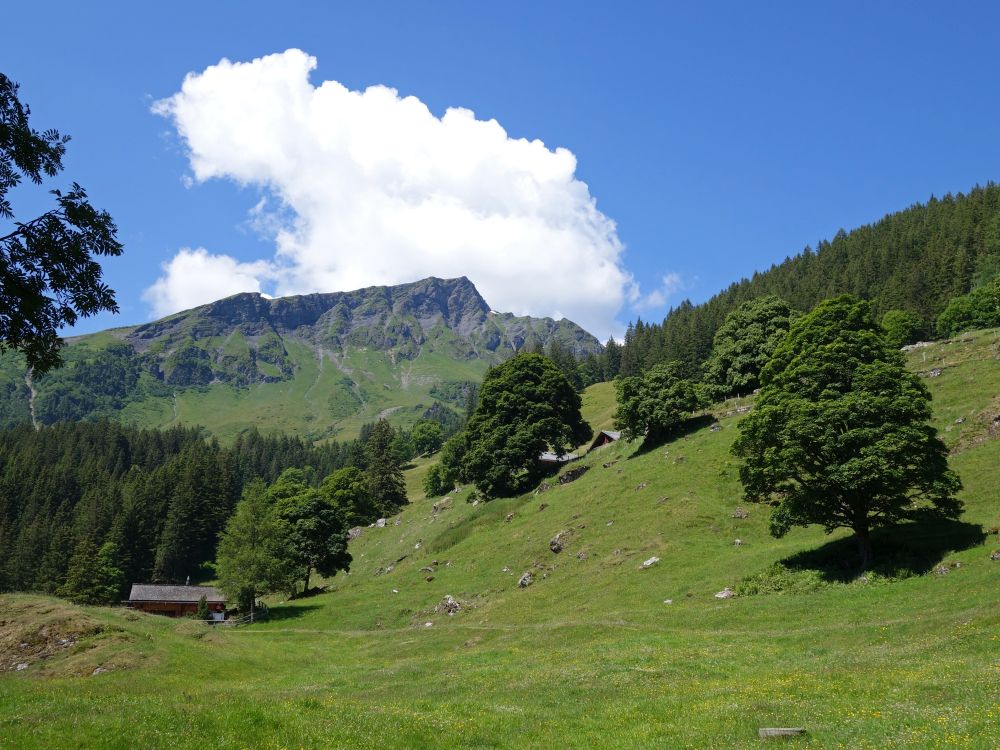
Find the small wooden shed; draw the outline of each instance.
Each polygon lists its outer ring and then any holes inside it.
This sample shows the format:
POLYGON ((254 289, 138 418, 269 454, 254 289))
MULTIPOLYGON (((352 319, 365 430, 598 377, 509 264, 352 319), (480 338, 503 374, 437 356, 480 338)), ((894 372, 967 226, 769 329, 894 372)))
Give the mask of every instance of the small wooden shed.
POLYGON ((622 437, 620 431, 602 430, 597 434, 588 451, 596 449, 617 441, 622 437))
POLYGON ((215 587, 192 585, 175 585, 133 584, 127 605, 132 608, 147 612, 174 617, 179 617, 196 613, 200 599, 204 596, 213 619, 223 619, 225 611, 225 598, 215 587))

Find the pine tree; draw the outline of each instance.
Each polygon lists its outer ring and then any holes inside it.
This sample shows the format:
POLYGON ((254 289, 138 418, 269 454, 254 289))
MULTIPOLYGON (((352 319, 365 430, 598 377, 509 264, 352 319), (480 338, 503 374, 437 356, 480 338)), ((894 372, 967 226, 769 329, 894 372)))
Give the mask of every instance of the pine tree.
POLYGON ((395 432, 386 420, 380 419, 373 427, 366 443, 368 495, 375 509, 384 516, 390 515, 407 502, 405 486, 401 463, 393 451, 395 432))

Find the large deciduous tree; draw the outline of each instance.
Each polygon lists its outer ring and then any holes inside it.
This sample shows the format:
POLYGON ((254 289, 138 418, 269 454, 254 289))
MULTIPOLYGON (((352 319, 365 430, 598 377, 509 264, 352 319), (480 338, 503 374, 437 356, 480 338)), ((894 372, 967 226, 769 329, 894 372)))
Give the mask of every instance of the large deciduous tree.
POLYGON ((288 468, 267 492, 268 498, 273 502, 276 515, 285 525, 284 534, 287 544, 287 551, 303 582, 304 591, 308 591, 311 574, 315 570, 324 576, 333 576, 338 570, 348 570, 352 557, 347 551, 347 527, 338 507, 323 492, 306 484, 302 470, 288 468))
POLYGON ((581 444, 590 438, 592 431, 581 415, 581 398, 559 368, 549 358, 536 354, 520 354, 487 372, 481 387, 478 406, 469 421, 465 442, 464 471, 486 497, 510 495, 528 487, 540 476, 542 470, 538 460, 540 453, 550 449, 562 454, 566 447, 581 444))
POLYGON ((715 387, 719 396, 749 393, 758 387, 760 373, 779 344, 784 338, 796 313, 786 301, 775 295, 764 295, 743 304, 728 315, 724 323, 715 334, 712 353, 705 365, 705 381, 715 387))
POLYGON ((296 576, 296 571, 288 553, 287 527, 278 516, 267 494, 267 488, 262 481, 257 480, 248 485, 221 535, 217 552, 216 570, 219 587, 230 602, 237 602, 241 608, 251 610, 256 599, 266 593, 291 590, 296 576))
POLYGON ((961 482, 948 466, 946 449, 928 420, 930 395, 917 376, 907 370, 901 354, 887 345, 867 303, 847 295, 820 303, 812 312, 797 321, 762 373, 762 387, 753 410, 740 424, 740 434, 733 446, 733 453, 744 460, 739 472, 747 500, 772 503, 771 533, 782 537, 792 526, 822 525, 828 533, 843 526, 854 531, 864 568, 872 559, 871 531, 921 517, 957 518, 962 505, 955 497, 961 482))
POLYGON ((643 437, 654 442, 660 439, 671 429, 677 425, 686 414, 698 407, 699 399, 694 385, 682 376, 682 367, 677 361, 653 366, 641 376, 623 377, 616 380, 616 392, 618 407, 614 415, 615 425, 627 440, 643 437))
POLYGON ((57 207, 27 221, 17 221, 7 194, 25 178, 40 185, 44 176, 53 177, 63 169, 62 161, 69 138, 54 130, 36 131, 29 124, 30 109, 18 100, 18 86, 0 73, 0 219, 14 224, 6 230, 0 225, 0 352, 7 348, 22 351, 30 368, 39 374, 61 364, 59 328, 102 311, 119 311, 113 292, 102 280, 102 268, 94 256, 118 256, 123 250, 117 239, 117 229, 109 213, 93 208, 83 187, 74 182, 68 191, 52 190, 57 207))

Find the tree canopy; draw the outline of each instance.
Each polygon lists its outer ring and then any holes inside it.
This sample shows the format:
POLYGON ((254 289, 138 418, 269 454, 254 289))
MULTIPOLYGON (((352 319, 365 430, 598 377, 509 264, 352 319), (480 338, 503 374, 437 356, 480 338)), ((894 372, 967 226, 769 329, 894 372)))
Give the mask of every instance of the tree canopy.
POLYGON ((7 193, 26 177, 36 185, 60 172, 69 137, 51 129, 40 133, 29 125, 30 109, 19 101, 17 85, 0 72, 0 219, 13 222, 14 227, 0 235, 0 352, 8 348, 23 352, 30 368, 39 374, 61 364, 59 328, 102 311, 119 311, 113 292, 102 280, 102 268, 94 256, 118 256, 123 249, 117 238, 117 229, 109 213, 92 207, 83 188, 74 181, 68 191, 52 190, 57 207, 27 221, 17 221, 7 193))
POLYGON ((697 408, 699 399, 694 385, 682 376, 682 367, 678 362, 654 365, 641 376, 623 377, 616 381, 617 408, 614 417, 616 427, 621 430, 626 440, 644 437, 655 442, 681 421, 685 414, 697 408))
POLYGON ((267 491, 267 497, 273 503, 276 516, 284 525, 282 532, 286 541, 286 554, 301 576, 304 591, 308 591, 311 573, 315 571, 330 577, 340 570, 348 570, 352 557, 347 551, 346 524, 338 508, 324 492, 308 485, 301 469, 286 469, 279 478, 267 491))
POLYGON ((740 424, 740 434, 733 446, 733 453, 744 460, 739 472, 747 500, 772 503, 771 532, 780 537, 792 527, 819 523, 828 532, 843 526, 852 530, 857 538, 864 567, 871 561, 871 530, 922 517, 957 518, 962 505, 955 497, 961 482, 948 466, 946 449, 928 420, 930 395, 917 376, 906 370, 901 353, 887 345, 867 303, 847 295, 823 302, 796 323, 761 374, 762 387, 752 412, 740 424))
POLYGON ((786 301, 775 295, 769 294, 744 303, 730 313, 715 335, 712 353, 705 366, 705 381, 717 387, 720 395, 747 394, 759 387, 759 375, 778 345, 784 338, 796 313, 786 301))
POLYGON ((924 324, 920 317, 911 311, 901 310, 889 310, 882 318, 881 324, 887 344, 895 348, 899 348, 917 342, 924 331, 924 324))
POLYGON ((536 354, 519 354, 487 372, 481 387, 478 406, 469 421, 463 465, 465 472, 483 494, 492 497, 514 494, 533 483, 540 475, 539 454, 547 450, 564 453, 566 447, 581 444, 590 438, 592 431, 581 415, 581 398, 560 369, 549 358, 536 354))
POLYGON ((968 294, 952 299, 937 320, 937 331, 942 336, 951 336, 964 331, 1000 326, 1000 275, 988 283, 975 289, 968 294))
POLYGON ((296 574, 294 562, 288 554, 287 527, 283 524, 267 494, 266 484, 258 480, 248 485, 220 537, 217 555, 216 570, 219 587, 229 601, 236 602, 243 609, 250 609, 257 597, 266 593, 291 590, 296 574))

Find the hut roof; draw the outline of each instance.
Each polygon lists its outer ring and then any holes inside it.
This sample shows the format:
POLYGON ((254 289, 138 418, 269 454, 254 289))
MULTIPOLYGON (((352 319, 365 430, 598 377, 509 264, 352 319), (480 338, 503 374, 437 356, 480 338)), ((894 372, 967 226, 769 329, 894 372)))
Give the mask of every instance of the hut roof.
POLYGON ((573 453, 566 453, 561 456, 558 455, 554 452, 547 452, 549 451, 540 453, 538 460, 541 462, 552 463, 563 463, 577 459, 577 455, 573 453))
POLYGON ((198 602, 202 596, 205 596, 208 603, 225 603, 225 598, 216 588, 207 586, 175 585, 133 584, 129 598, 129 602, 174 602, 179 603, 198 602))
POLYGON ((618 441, 621 437, 621 432, 609 430, 600 430, 591 443, 589 450, 605 445, 608 442, 613 442, 618 441))

